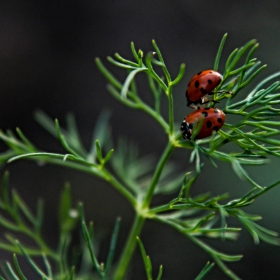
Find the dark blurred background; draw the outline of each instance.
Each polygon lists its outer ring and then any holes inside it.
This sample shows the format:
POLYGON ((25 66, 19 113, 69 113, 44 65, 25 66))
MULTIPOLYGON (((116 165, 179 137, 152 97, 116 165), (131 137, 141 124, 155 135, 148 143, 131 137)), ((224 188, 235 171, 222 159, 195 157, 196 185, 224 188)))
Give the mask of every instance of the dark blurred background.
MULTIPOLYGON (((106 82, 95 66, 94 60, 97 56, 106 61, 106 56, 119 52, 122 56, 130 58, 130 42, 134 41, 137 47, 147 52, 152 50, 151 40, 156 39, 172 75, 176 75, 181 63, 186 63, 185 79, 174 89, 175 119, 179 123, 189 110, 185 105, 184 93, 189 79, 195 72, 212 67, 217 48, 224 33, 229 33, 220 67, 222 73, 226 56, 235 48, 256 37, 261 44, 255 55, 269 66, 254 82, 279 70, 280 26, 280 4, 279 0, 255 1, 174 1, 151 0, 147 1, 117 1, 99 0, 61 1, 57 0, 41 1, 10 0, 0 2, 0 125, 1 129, 20 127, 37 146, 43 149, 61 151, 59 144, 34 121, 33 113, 40 108, 53 118, 57 117, 63 125, 67 112, 74 113, 85 144, 89 148, 94 125, 101 111, 105 108, 112 110, 111 125, 115 141, 120 135, 138 143, 142 155, 149 153, 159 156, 167 140, 158 125, 142 112, 136 112, 116 102, 105 89, 106 82)), ((19 191, 33 210, 38 197, 44 197, 46 204, 46 219, 45 234, 50 244, 56 245, 56 216, 58 197, 65 182, 70 181, 75 201, 84 201, 88 219, 94 220, 96 231, 109 238, 116 216, 122 216, 121 233, 118 249, 122 247, 134 214, 127 202, 114 190, 102 181, 80 173, 52 166, 39 167, 33 163, 22 161, 11 164, 8 168, 11 172, 11 186, 19 191)), ((142 239, 157 271, 159 264, 164 264, 164 279, 194 279, 210 257, 178 233, 164 226, 148 221, 143 230, 142 239)), ((262 243, 256 247, 245 229, 237 242, 210 242, 226 253, 244 253, 243 261, 228 265, 243 279, 279 279, 280 248, 262 243)), ((227 164, 219 163, 219 169, 214 168, 206 162, 203 174, 194 187, 196 193, 210 191, 214 194, 229 192, 235 196, 243 194, 251 188, 247 183, 239 180, 227 164)), ((265 218, 261 224, 280 233, 279 195, 280 188, 276 188, 257 200, 247 211, 260 214, 265 218)), ((279 179, 279 162, 274 160, 267 167, 247 169, 259 184, 266 185, 279 179)), ((142 261, 137 248, 129 274, 131 279, 145 279, 142 261)), ((173 158, 179 168, 188 171, 193 170, 188 161, 188 152, 178 151, 173 158)), ((226 279, 225 275, 220 272, 218 268, 214 268, 207 279, 226 279)), ((150 93, 144 90, 141 95, 149 100, 150 93)), ((1 259, 11 259, 11 254, 1 254, 1 259)), ((101 248, 101 258, 104 258, 106 250, 101 248)), ((119 77, 124 78, 123 71, 119 77)))

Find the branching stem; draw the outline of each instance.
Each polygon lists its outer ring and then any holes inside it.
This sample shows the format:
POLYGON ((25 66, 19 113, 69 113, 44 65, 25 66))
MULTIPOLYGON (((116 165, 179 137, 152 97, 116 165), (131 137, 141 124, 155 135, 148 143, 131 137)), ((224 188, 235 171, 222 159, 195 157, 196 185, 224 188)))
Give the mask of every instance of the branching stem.
POLYGON ((115 280, 124 279, 125 276, 130 262, 136 246, 136 237, 139 236, 143 226, 145 219, 145 218, 137 213, 134 220, 129 236, 123 250, 113 279, 115 280))

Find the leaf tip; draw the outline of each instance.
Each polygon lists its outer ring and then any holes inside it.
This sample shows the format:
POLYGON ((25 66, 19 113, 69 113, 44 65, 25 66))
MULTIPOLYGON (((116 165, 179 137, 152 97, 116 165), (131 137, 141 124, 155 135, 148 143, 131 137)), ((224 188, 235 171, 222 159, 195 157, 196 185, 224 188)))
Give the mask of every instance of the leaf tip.
POLYGON ((8 164, 14 161, 14 158, 11 158, 7 160, 7 162, 8 164))
POLYGON ((225 40, 227 38, 228 34, 228 32, 227 32, 223 35, 222 40, 225 40))
POLYGON ((78 202, 77 206, 79 207, 77 207, 80 213, 80 215, 83 211, 83 204, 80 200, 80 202, 78 202))

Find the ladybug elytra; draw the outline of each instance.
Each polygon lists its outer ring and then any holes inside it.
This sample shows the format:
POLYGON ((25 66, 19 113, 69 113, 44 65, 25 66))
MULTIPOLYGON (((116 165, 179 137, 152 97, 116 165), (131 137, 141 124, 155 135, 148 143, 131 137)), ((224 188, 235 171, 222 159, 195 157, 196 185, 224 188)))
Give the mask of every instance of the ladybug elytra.
POLYGON ((184 139, 190 139, 192 135, 194 125, 195 121, 197 126, 198 126, 201 119, 203 116, 203 123, 201 128, 199 132, 196 136, 195 139, 202 139, 211 136, 213 131, 217 131, 223 126, 226 117, 223 111, 217 108, 199 108, 191 113, 185 117, 181 125, 181 129, 182 135, 184 139))
POLYGON ((206 103, 205 100, 204 96, 207 95, 214 95, 213 90, 219 85, 223 78, 221 74, 218 72, 214 70, 205 70, 198 73, 194 76, 191 79, 188 85, 187 92, 186 90, 187 106, 197 109, 196 108, 195 106, 191 106, 191 104, 201 104, 206 103))

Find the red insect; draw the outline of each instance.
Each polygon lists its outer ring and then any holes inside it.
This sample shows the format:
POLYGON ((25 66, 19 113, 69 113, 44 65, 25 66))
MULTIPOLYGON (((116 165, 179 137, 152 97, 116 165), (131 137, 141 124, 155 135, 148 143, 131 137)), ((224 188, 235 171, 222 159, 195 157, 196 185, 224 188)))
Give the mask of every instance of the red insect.
POLYGON ((185 117, 181 125, 181 129, 183 138, 186 139, 190 139, 192 135, 194 125, 195 121, 197 126, 198 126, 202 117, 204 118, 203 123, 201 129, 197 135, 196 135, 195 139, 202 139, 211 136, 213 131, 217 131, 223 126, 226 117, 223 111, 217 108, 199 108, 191 113, 185 117))
POLYGON ((218 72, 214 70, 205 70, 203 71, 198 73, 194 76, 191 79, 188 85, 188 87, 186 93, 187 102, 187 106, 197 109, 197 107, 195 106, 191 106, 191 104, 202 104, 207 102, 207 99, 203 97, 206 95, 214 95, 213 90, 219 85, 223 78, 221 74, 218 72))

